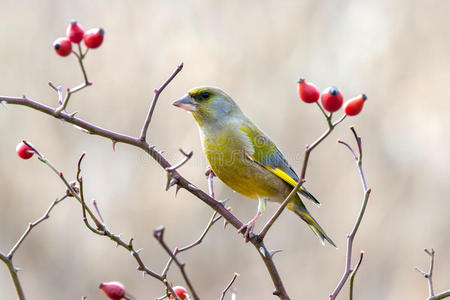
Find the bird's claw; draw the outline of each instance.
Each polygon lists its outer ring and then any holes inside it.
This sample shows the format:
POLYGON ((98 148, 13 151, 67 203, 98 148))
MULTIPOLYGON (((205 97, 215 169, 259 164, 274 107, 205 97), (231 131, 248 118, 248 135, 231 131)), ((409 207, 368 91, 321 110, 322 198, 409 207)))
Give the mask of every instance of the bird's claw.
POLYGON ((215 174, 211 167, 209 166, 208 166, 205 172, 205 176, 208 177, 211 173, 214 178, 215 174))
POLYGON ((242 225, 241 228, 238 229, 238 233, 243 233, 244 239, 247 244, 249 241, 253 236, 253 229, 255 225, 255 221, 257 220, 252 220, 246 224, 242 225))

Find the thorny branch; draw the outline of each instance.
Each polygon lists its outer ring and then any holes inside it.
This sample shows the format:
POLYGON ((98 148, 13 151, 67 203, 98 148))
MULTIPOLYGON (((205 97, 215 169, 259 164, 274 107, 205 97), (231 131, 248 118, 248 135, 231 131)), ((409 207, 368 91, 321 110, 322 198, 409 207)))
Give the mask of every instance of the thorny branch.
MULTIPOLYGON (((70 98, 72 94, 81 90, 93 84, 88 81, 87 74, 84 65, 83 60, 87 52, 83 54, 81 48, 80 44, 78 42, 78 53, 72 50, 72 52, 76 57, 82 71, 84 82, 75 87, 71 88, 67 88, 65 97, 63 98, 62 88, 59 86, 57 87, 51 82, 48 83, 50 87, 52 87, 58 94, 58 101, 59 107, 54 110, 56 115, 62 111, 66 112, 66 108, 68 104, 70 98)), ((76 112, 72 114, 73 116, 76 112)))
POLYGON ((29 224, 24 232, 15 244, 6 255, 0 251, 0 258, 7 266, 14 284, 18 297, 18 299, 23 300, 25 299, 25 295, 19 279, 17 273, 21 269, 13 265, 13 259, 14 255, 29 234, 36 226, 50 217, 50 213, 56 205, 62 201, 69 196, 67 194, 53 201, 46 211, 43 216, 33 222, 29 224))
MULTIPOLYGON (((68 99, 70 92, 63 100, 61 90, 50 84, 59 93, 60 107, 56 109, 25 97, 14 97, 0 96, 0 102, 5 105, 13 104, 26 106, 67 122, 71 124, 76 128, 89 134, 98 135, 111 140, 113 144, 120 143, 128 144, 139 148, 148 153, 169 175, 168 186, 176 185, 178 189, 183 188, 201 200, 219 214, 228 223, 237 229, 241 228, 243 224, 224 205, 191 183, 180 174, 177 169, 180 165, 171 165, 154 146, 150 145, 146 140, 147 131, 159 96, 165 88, 184 67, 181 62, 167 80, 162 84, 160 88, 155 90, 153 99, 139 137, 129 136, 100 127, 81 119, 75 117, 75 113, 69 115, 65 110, 65 106, 61 107, 68 99)), ((277 269, 272 259, 273 255, 280 251, 271 251, 267 249, 263 241, 265 235, 287 205, 290 199, 301 187, 304 181, 310 152, 331 133, 335 126, 344 120, 345 115, 333 123, 331 114, 324 113, 329 128, 312 144, 306 147, 300 180, 296 186, 277 211, 264 227, 259 236, 253 236, 250 240, 260 255, 270 275, 275 287, 274 295, 276 295, 281 299, 289 299, 277 269)), ((140 269, 146 273, 160 280, 164 281, 169 292, 171 288, 167 283, 166 279, 150 270, 148 270, 142 262, 137 251, 133 247, 131 239, 129 243, 123 242, 119 237, 111 233, 85 204, 84 200, 73 189, 60 172, 60 177, 74 197, 78 199, 82 205, 84 216, 89 215, 97 227, 96 229, 86 221, 86 225, 95 233, 105 235, 132 253, 138 263, 140 269)), ((85 79, 85 83, 72 89, 71 93, 80 90, 89 84, 82 61, 85 54, 76 54, 85 79)), ((82 184, 82 178, 79 177, 80 189, 82 184)), ((55 170, 51 165, 46 164, 55 170)), ((183 163, 187 161, 187 157, 183 163)))
POLYGON ((176 76, 182 69, 183 67, 183 63, 180 63, 175 70, 165 82, 161 85, 159 89, 155 89, 154 92, 154 96, 152 100, 152 102, 149 109, 141 131, 140 138, 141 142, 146 140, 147 131, 156 105, 156 103, 161 93, 166 87, 176 76))
POLYGON ((437 295, 434 294, 433 282, 432 275, 433 277, 434 261, 435 252, 433 248, 429 249, 424 249, 424 252, 427 253, 430 257, 430 264, 429 271, 427 272, 422 271, 421 269, 416 266, 414 269, 420 273, 427 279, 429 291, 429 296, 428 300, 434 300, 443 299, 449 297, 450 297, 450 290, 441 293, 437 295))
POLYGON ((185 264, 180 262, 177 258, 172 252, 169 247, 164 240, 164 234, 165 228, 162 226, 154 230, 154 236, 160 244, 164 250, 168 253, 171 258, 179 268, 183 278, 187 284, 188 288, 194 299, 200 299, 195 290, 185 270, 185 264))
MULTIPOLYGON (((347 237, 347 242, 346 263, 344 272, 342 277, 335 289, 329 296, 330 300, 334 300, 337 296, 348 278, 352 273, 351 265, 353 241, 361 222, 367 205, 371 190, 367 185, 362 167, 362 147, 361 138, 357 134, 354 127, 350 127, 356 141, 358 148, 359 155, 357 155, 350 145, 344 141, 338 140, 338 144, 339 142, 348 148, 352 154, 357 164, 361 179, 364 195, 362 203, 361 208, 356 221, 351 232, 347 237)), ((363 256, 361 254, 360 259, 354 272, 356 272, 361 262, 363 256)), ((351 285, 351 294, 353 285, 351 285)))
POLYGON ((318 146, 333 130, 336 126, 344 120, 346 116, 345 114, 339 119, 333 123, 332 120, 332 114, 327 115, 319 103, 317 103, 318 106, 324 114, 328 124, 328 129, 315 141, 310 145, 306 146, 304 158, 301 171, 301 175, 298 183, 282 203, 274 214, 264 226, 260 233, 258 238, 262 240, 265 236, 270 228, 275 222, 289 203, 291 199, 298 191, 302 186, 305 181, 306 171, 308 165, 309 159, 310 154, 314 148, 318 146))

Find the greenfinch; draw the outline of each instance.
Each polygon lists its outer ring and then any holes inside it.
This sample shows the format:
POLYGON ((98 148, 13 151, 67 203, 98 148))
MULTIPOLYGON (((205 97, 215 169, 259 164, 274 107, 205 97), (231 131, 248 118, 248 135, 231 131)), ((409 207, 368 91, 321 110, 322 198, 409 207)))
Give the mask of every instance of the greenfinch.
MULTIPOLYGON (((191 89, 184 97, 173 102, 174 106, 181 108, 191 113, 198 125, 203 149, 211 168, 216 176, 233 190, 249 198, 258 199, 257 215, 239 230, 244 233, 245 241, 249 239, 256 221, 266 208, 267 200, 281 203, 288 195, 299 180, 298 176, 277 147, 262 131, 247 118, 230 96, 218 88, 205 86, 191 89)), ((336 247, 334 243, 311 215, 300 198, 301 195, 319 205, 319 202, 303 187, 292 198, 287 207, 307 223, 323 244, 325 240, 336 247)))

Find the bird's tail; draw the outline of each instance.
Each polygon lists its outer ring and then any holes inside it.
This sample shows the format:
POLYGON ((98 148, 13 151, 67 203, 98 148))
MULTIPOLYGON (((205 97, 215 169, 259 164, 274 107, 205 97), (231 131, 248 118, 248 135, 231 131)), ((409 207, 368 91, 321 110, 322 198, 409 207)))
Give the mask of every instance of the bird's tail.
POLYGON ((313 217, 311 215, 308 211, 299 197, 297 196, 292 202, 288 204, 288 208, 293 211, 306 222, 311 229, 316 235, 319 238, 323 245, 325 244, 325 240, 329 242, 332 245, 337 248, 336 244, 335 244, 313 217))

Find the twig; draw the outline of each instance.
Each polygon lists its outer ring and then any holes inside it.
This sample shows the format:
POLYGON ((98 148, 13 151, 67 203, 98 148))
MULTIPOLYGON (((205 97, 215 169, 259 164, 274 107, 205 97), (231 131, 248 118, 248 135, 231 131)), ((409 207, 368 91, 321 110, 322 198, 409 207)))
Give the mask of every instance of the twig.
POLYGON ((334 291, 329 295, 330 300, 334 300, 337 296, 352 272, 351 267, 351 263, 353 242, 354 238, 362 220, 368 201, 371 191, 371 190, 367 185, 362 167, 362 149, 361 138, 357 134, 353 126, 349 129, 351 129, 358 146, 359 157, 355 152, 349 144, 340 140, 337 142, 346 146, 351 152, 357 164, 361 179, 364 192, 364 196, 360 210, 360 211, 351 232, 347 237, 347 241, 346 262, 345 269, 341 279, 337 285, 334 291))
POLYGON ((195 300, 196 300, 200 299, 195 290, 186 272, 185 271, 185 264, 180 262, 165 242, 163 236, 164 238, 164 234, 165 228, 162 226, 154 230, 154 236, 160 244, 162 247, 169 255, 175 263, 179 268, 182 276, 186 283, 190 292, 195 300))
MULTIPOLYGON (((56 117, 54 113, 54 108, 32 100, 26 97, 16 97, 0 96, 0 102, 4 102, 10 104, 22 105, 49 115, 62 120, 84 130, 90 134, 101 136, 111 140, 116 143, 120 142, 134 146, 143 150, 149 154, 164 170, 171 165, 160 152, 139 137, 134 137, 126 135, 106 129, 85 121, 63 111, 56 117)), ((237 229, 241 228, 243 223, 230 212, 221 202, 217 201, 206 193, 195 186, 175 170, 171 172, 173 177, 177 178, 177 183, 178 187, 183 188, 195 196, 216 211, 230 224, 237 229)), ((274 294, 281 299, 289 299, 271 255, 265 255, 269 252, 262 241, 258 241, 252 237, 251 242, 260 255, 272 280, 275 290, 274 294)), ((145 266, 138 261, 139 267, 147 273, 151 273, 144 268, 145 266)), ((158 273, 151 275, 160 280, 158 273)), ((141 258, 135 256, 136 260, 141 258)), ((127 250, 131 251, 129 247, 127 250)))
POLYGON ((360 253, 360 257, 356 265, 354 270, 351 272, 350 281, 350 295, 349 299, 352 300, 353 300, 353 286, 355 276, 361 264, 363 258, 364 252, 365 251, 361 251, 360 253))
POLYGON ((198 239, 192 243, 180 248, 176 247, 169 259, 162 273, 162 276, 166 276, 166 275, 169 270, 171 264, 176 256, 177 255, 182 252, 186 251, 200 244, 201 243, 211 227, 214 224, 222 217, 220 216, 216 217, 217 213, 218 212, 214 212, 212 217, 208 223, 206 227, 198 239))
POLYGON ((183 160, 182 160, 178 163, 177 164, 167 168, 166 169, 167 172, 171 172, 181 167, 182 166, 192 157, 193 153, 191 150, 189 153, 185 153, 181 148, 179 150, 184 156, 183 160))
POLYGON ((29 234, 36 226, 50 217, 50 213, 55 206, 69 196, 67 194, 53 201, 44 214, 44 215, 33 222, 29 224, 24 232, 15 244, 7 254, 0 251, 0 258, 7 266, 18 296, 18 299, 23 300, 25 299, 25 295, 19 279, 17 274, 20 268, 15 267, 13 263, 13 259, 14 255, 29 234))
POLYGON ((54 112, 55 116, 58 116, 61 112, 65 110, 68 104, 70 98, 72 94, 81 90, 93 84, 88 81, 88 80, 86 71, 83 62, 86 53, 82 54, 80 43, 78 43, 78 53, 72 51, 75 55, 80 66, 83 75, 84 81, 83 83, 79 85, 72 88, 68 88, 66 91, 66 96, 62 100, 62 91, 61 86, 57 87, 51 82, 49 82, 49 85, 58 92, 58 103, 60 106, 56 108, 54 112))
POLYGON ((422 271, 421 269, 416 266, 414 269, 420 273, 427 279, 429 291, 429 296, 428 300, 434 300, 443 299, 450 296, 450 290, 441 293, 437 295, 434 294, 433 283, 433 278, 432 280, 434 265, 434 260, 435 252, 433 248, 429 249, 431 250, 425 249, 424 248, 424 252, 428 254, 430 257, 430 264, 429 271, 427 272, 422 271))
POLYGON ((235 281, 239 275, 238 273, 234 273, 233 277, 229 283, 222 292, 220 299, 221 300, 223 300, 227 291, 228 291, 235 281))
POLYGON ((449 297, 450 297, 450 290, 446 290, 448 291, 445 291, 439 294, 428 298, 428 300, 438 300, 443 299, 449 297))
POLYGON ((183 67, 183 63, 180 63, 174 71, 166 81, 161 85, 159 89, 155 89, 154 91, 154 95, 143 126, 141 131, 140 138, 141 141, 145 141, 146 139, 147 132, 153 113, 158 99, 161 93, 166 87, 176 76, 182 69, 183 67))
POLYGON ((268 231, 278 218, 289 203, 291 199, 298 191, 302 186, 305 181, 306 171, 308 165, 310 153, 330 134, 337 125, 345 119, 345 114, 338 120, 336 122, 332 123, 331 119, 333 114, 327 115, 319 103, 317 103, 318 107, 320 108, 324 115, 328 124, 328 129, 315 141, 310 145, 306 145, 305 151, 304 158, 301 171, 301 175, 298 183, 297 184, 285 199, 277 210, 267 222, 257 237, 261 240, 263 240, 268 231))
POLYGON ((7 256, 11 259, 15 253, 20 246, 31 231, 32 229, 42 222, 50 217, 50 213, 54 207, 56 205, 68 197, 69 196, 65 195, 53 201, 44 214, 44 215, 32 223, 30 223, 22 235, 16 243, 9 252, 7 256))

